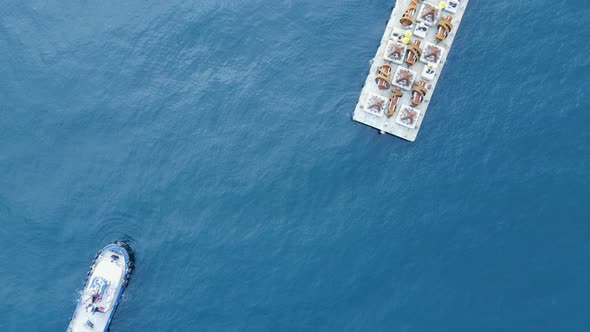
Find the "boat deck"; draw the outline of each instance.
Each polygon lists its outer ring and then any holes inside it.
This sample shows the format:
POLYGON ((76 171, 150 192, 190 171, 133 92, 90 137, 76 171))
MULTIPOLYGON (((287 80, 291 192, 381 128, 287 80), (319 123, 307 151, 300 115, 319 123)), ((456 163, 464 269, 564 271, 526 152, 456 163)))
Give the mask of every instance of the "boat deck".
POLYGON ((408 27, 401 25, 400 19, 410 4, 412 0, 397 0, 396 5, 389 20, 376 55, 372 61, 371 69, 361 93, 353 115, 353 120, 409 141, 415 141, 449 52, 469 0, 452 0, 442 1, 446 6, 443 10, 439 5, 440 1, 418 1, 417 12, 413 15, 415 23, 408 27), (422 58, 410 67, 403 61, 391 59, 390 55, 395 46, 405 47, 402 58, 406 58, 406 48, 416 40, 420 41, 423 52, 422 58), (381 90, 376 83, 377 75, 380 67, 387 63, 391 64, 391 88, 381 90), (437 25, 442 16, 451 16, 453 28, 445 40, 437 43, 436 36, 438 30, 437 25), (425 81, 426 94, 419 105, 412 107, 412 86, 421 80, 425 81), (394 114, 387 114, 387 107, 390 101, 390 94, 395 87, 400 87, 403 93, 398 102, 394 114), (439 10, 433 23, 419 18, 422 7, 428 5, 432 6, 439 10), (396 84, 397 78, 404 73, 412 76, 409 84, 396 84), (438 53, 439 57, 429 57, 430 61, 426 57, 428 47, 438 53), (376 100, 384 107, 374 107, 376 100))

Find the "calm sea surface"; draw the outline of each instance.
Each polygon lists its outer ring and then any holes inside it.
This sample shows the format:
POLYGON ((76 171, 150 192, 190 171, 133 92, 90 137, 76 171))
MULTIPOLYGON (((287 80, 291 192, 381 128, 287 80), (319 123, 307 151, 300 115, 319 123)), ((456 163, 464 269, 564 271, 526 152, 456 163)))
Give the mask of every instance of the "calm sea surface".
POLYGON ((0 331, 64 331, 94 254, 111 240, 126 239, 136 251, 136 270, 113 322, 111 331, 219 331, 583 332, 590 331, 590 124, 588 39, 590 8, 585 0, 471 1, 416 144, 411 144, 351 121, 351 115, 394 0, 136 0, 116 1, 0 0, 0 331))

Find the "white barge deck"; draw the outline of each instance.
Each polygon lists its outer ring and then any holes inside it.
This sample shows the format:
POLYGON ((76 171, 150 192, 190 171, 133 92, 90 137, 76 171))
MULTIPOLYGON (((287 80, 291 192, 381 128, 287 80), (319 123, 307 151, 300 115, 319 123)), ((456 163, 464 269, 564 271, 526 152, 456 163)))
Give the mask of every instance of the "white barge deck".
POLYGON ((387 25, 376 55, 372 61, 370 71, 361 93, 353 115, 353 120, 375 128, 384 133, 388 133, 410 141, 415 141, 442 70, 469 0, 397 0, 387 25), (418 40, 421 56, 416 57, 415 63, 408 63, 409 50, 418 40), (442 26, 450 16, 451 28, 444 39, 440 40, 442 26), (403 17, 411 16, 410 25, 404 25, 399 21, 403 17), (415 96, 414 91, 421 92, 426 94, 415 96), (394 98, 394 95, 402 93, 401 97, 394 98), (414 12, 407 10, 415 7, 414 12))

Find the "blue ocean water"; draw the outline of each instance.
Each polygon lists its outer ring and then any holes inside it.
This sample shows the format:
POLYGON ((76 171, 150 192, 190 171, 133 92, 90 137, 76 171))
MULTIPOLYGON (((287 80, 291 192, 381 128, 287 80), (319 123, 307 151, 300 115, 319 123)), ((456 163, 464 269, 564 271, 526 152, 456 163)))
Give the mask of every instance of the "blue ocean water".
POLYGON ((589 331, 590 257, 590 141, 588 27, 571 15, 574 5, 579 19, 590 15, 586 1, 471 1, 416 143, 408 143, 351 121, 351 115, 394 2, 390 0, 300 0, 102 1, 10 0, 0 2, 0 299, 0 331, 64 331, 93 256, 104 244, 123 238, 135 249, 137 267, 112 324, 111 331, 391 331, 410 332, 589 331))

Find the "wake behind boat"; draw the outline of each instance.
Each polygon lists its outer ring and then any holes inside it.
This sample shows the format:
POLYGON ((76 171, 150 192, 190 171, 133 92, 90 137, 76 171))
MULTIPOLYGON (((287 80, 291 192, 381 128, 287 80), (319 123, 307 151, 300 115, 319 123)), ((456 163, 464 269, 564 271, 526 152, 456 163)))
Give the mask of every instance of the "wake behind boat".
POLYGON ((128 282, 132 267, 129 254, 121 242, 108 245, 99 252, 94 260, 88 273, 84 289, 68 328, 67 332, 74 332, 107 331, 122 294, 128 282))

